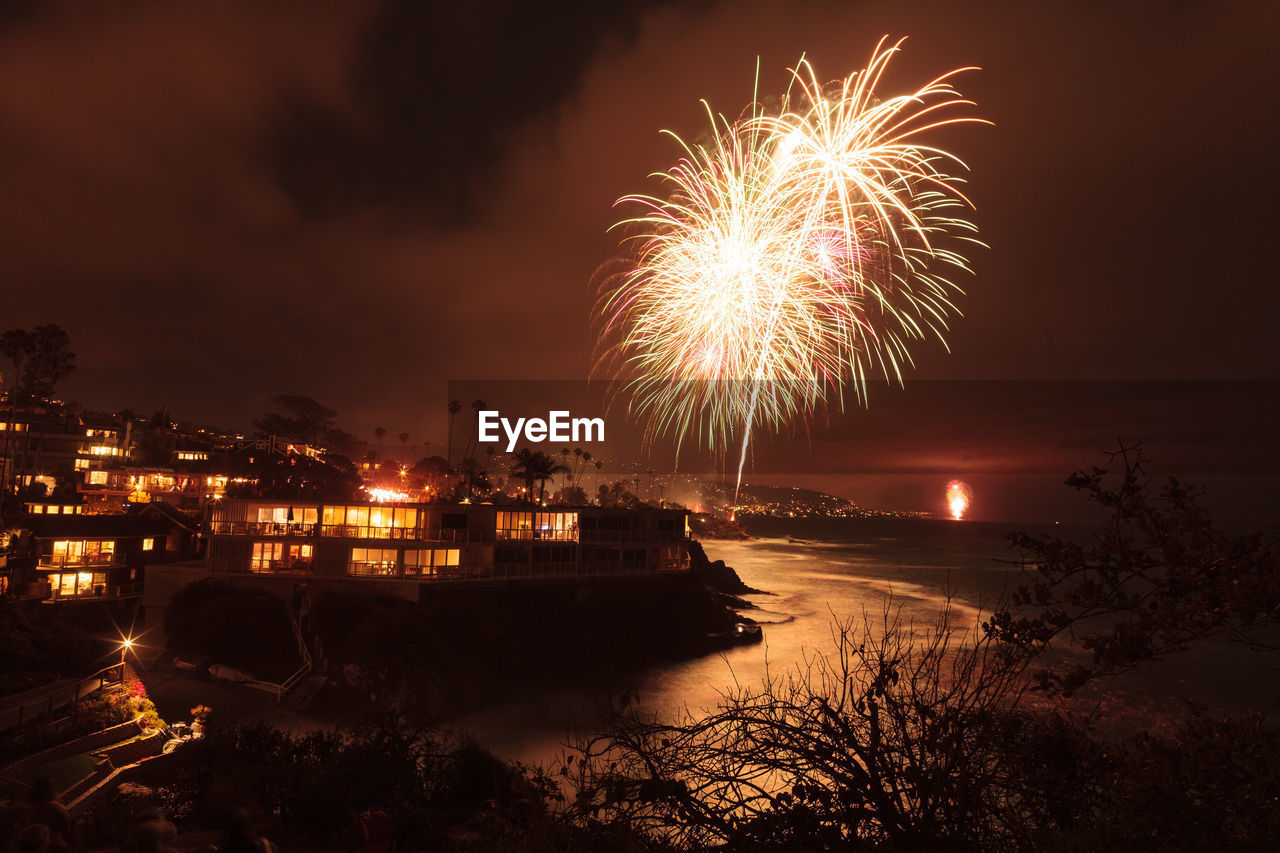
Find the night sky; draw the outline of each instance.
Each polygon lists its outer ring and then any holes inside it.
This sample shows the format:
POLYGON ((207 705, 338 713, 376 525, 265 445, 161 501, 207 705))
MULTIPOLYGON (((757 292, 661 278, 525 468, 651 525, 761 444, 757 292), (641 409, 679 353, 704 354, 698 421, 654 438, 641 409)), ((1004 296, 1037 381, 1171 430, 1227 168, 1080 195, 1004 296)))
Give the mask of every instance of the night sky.
POLYGON ((667 167, 677 152, 660 128, 695 137, 703 125, 699 97, 733 116, 750 100, 757 55, 763 93, 784 88, 787 69, 804 51, 823 77, 837 78, 861 67, 882 34, 910 36, 887 85, 911 87, 955 66, 980 65, 957 85, 996 126, 955 129, 938 138, 972 166, 970 193, 987 252, 976 252, 948 355, 938 346, 920 348, 918 377, 933 379, 1280 379, 1273 327, 1280 309, 1272 256, 1278 99, 1273 57, 1280 14, 1272 3, 622 3, 616 4, 187 2, 9 3, 0 17, 0 253, 7 328, 55 321, 69 330, 80 367, 59 393, 92 408, 170 409, 176 417, 244 428, 280 391, 311 395, 340 411, 343 426, 365 436, 376 424, 438 442, 444 438, 447 379, 583 378, 589 368, 590 273, 614 251, 612 202, 623 194, 654 189, 644 175, 667 167))

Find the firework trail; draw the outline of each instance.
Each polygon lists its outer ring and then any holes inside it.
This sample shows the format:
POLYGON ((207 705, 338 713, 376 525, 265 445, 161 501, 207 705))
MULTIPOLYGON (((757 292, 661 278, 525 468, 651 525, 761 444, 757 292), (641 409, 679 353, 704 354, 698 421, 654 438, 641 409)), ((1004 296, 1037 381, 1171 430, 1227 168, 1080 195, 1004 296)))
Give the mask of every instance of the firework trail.
POLYGON ((906 95, 882 98, 875 91, 900 43, 880 41, 865 69, 825 87, 806 60, 793 69, 790 90, 772 111, 756 103, 734 123, 706 108, 713 136, 707 144, 680 143, 683 157, 659 177, 666 186, 663 197, 634 195, 619 201, 637 212, 621 222, 627 255, 597 271, 599 334, 595 371, 619 378, 631 412, 646 419, 646 439, 673 436, 677 452, 690 435, 720 456, 739 434, 738 487, 752 430, 764 426, 780 431, 825 404, 843 405, 846 389, 865 405, 868 376, 902 382, 903 370, 912 366, 911 345, 931 337, 942 342, 959 288, 946 276, 969 267, 954 245, 976 241, 974 226, 956 213, 968 205, 948 167, 966 168, 955 156, 919 141, 921 135, 947 125, 982 120, 951 113, 972 105, 949 85, 955 70, 906 95))

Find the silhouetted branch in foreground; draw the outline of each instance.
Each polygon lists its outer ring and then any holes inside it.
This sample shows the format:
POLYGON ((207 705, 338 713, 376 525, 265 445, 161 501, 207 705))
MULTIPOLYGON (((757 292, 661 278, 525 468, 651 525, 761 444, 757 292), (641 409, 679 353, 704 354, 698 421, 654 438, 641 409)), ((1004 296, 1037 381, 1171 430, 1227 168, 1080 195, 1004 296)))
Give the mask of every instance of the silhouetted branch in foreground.
POLYGON ((1089 660, 1039 672, 1040 686, 1070 694, 1088 681, 1182 649, 1192 642, 1221 636, 1262 650, 1280 647, 1280 554, 1274 537, 1258 533, 1239 534, 1222 531, 1201 504, 1202 490, 1170 478, 1157 489, 1145 472, 1141 447, 1123 447, 1111 456, 1121 467, 1115 474, 1100 468, 1077 472, 1065 482, 1108 511, 1108 519, 1086 544, 1022 533, 1010 536, 1032 578, 985 626, 993 637, 1034 649, 1066 634, 1089 653, 1089 660))
POLYGON ((669 724, 620 713, 608 736, 582 742, 564 770, 576 787, 578 812, 609 822, 621 821, 686 850, 719 846, 743 849, 790 840, 806 850, 855 840, 901 847, 945 837, 979 846, 995 833, 1005 838, 1025 834, 1035 815, 1052 815, 1054 786, 1028 782, 1025 764, 1054 735, 1052 726, 1032 725, 1019 710, 1030 656, 1024 646, 1008 644, 982 632, 957 630, 947 609, 935 624, 920 628, 904 620, 899 609, 888 607, 880 617, 836 622, 831 655, 814 655, 788 674, 767 677, 760 686, 725 692, 715 712, 669 724))

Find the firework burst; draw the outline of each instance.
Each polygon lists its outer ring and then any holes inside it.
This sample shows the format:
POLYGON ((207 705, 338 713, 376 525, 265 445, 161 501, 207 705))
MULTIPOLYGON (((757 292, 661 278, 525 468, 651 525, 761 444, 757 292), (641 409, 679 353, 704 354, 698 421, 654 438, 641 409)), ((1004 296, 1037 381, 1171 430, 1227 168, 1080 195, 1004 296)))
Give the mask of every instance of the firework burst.
POLYGON ((945 125, 981 120, 952 113, 972 105, 951 87, 953 71, 908 94, 881 99, 875 90, 899 45, 879 42, 866 69, 826 86, 804 60, 793 70, 790 90, 773 111, 756 104, 733 123, 706 107, 712 131, 710 143, 692 145, 678 139, 683 157, 660 177, 667 191, 661 196, 634 195, 619 201, 637 212, 621 222, 627 254, 598 272, 600 332, 596 371, 621 379, 631 411, 646 419, 648 438, 673 437, 677 448, 691 435, 719 455, 740 438, 739 479, 752 429, 763 426, 778 430, 812 415, 821 404, 842 405, 847 390, 865 404, 867 378, 882 377, 899 383, 912 363, 911 345, 932 337, 942 342, 960 290, 948 277, 969 267, 955 245, 974 238, 975 228, 957 212, 969 205, 948 169, 965 167, 951 154, 920 142, 923 135, 945 125))

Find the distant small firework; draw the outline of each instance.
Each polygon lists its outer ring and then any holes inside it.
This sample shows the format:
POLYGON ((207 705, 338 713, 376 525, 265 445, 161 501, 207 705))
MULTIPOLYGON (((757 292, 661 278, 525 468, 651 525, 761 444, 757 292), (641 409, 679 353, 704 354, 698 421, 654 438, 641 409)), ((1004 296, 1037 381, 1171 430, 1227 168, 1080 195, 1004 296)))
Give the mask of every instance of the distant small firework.
POLYGON ((623 244, 631 253, 598 271, 600 334, 596 371, 622 380, 632 411, 647 420, 647 439, 671 435, 678 450, 688 435, 721 456, 739 436, 738 485, 752 429, 763 424, 781 430, 827 403, 842 406, 846 388, 865 404, 868 375, 901 382, 904 369, 913 365, 910 344, 935 336, 941 343, 959 288, 947 278, 948 271, 968 271, 967 261, 955 250, 957 241, 974 241, 975 227, 955 213, 968 204, 946 166, 964 166, 954 155, 919 142, 920 135, 950 124, 980 121, 946 112, 971 105, 950 86, 953 70, 909 94, 883 98, 875 91, 899 43, 880 41, 866 69, 824 87, 807 60, 792 71, 791 91, 769 112, 759 102, 733 123, 707 109, 714 139, 694 146, 677 139, 685 156, 660 176, 669 190, 664 198, 636 194, 619 201, 640 208, 639 214, 618 224, 629 229, 623 244))
POLYGON ((947 483, 946 494, 947 505, 954 520, 961 520, 970 507, 973 494, 971 487, 965 482, 958 480, 953 480, 947 483))

